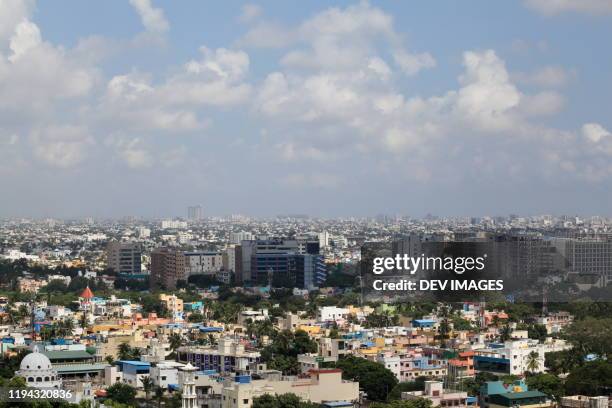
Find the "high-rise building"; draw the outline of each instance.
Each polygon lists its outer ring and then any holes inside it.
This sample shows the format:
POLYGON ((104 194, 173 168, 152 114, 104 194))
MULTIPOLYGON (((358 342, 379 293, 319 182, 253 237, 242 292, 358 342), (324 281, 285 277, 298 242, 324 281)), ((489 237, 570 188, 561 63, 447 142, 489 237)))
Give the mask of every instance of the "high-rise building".
POLYGON ((201 220, 203 216, 203 211, 201 205, 196 205, 198 206, 189 206, 187 209, 187 218, 190 220, 194 221, 201 220))
POLYGON ((163 288, 172 290, 176 288, 177 282, 181 280, 186 280, 186 276, 185 255, 183 251, 177 248, 163 247, 154 249, 151 253, 151 271, 150 284, 151 288, 156 289, 163 288))
POLYGON ((583 275, 592 275, 601 277, 604 285, 612 281, 612 241, 608 239, 559 238, 553 240, 556 248, 566 261, 568 270, 583 275))
POLYGON ((250 240, 242 241, 240 246, 236 246, 236 278, 238 282, 251 282, 266 285, 267 284, 310 288, 320 285, 326 278, 326 268, 322 258, 319 254, 319 240, 273 239, 265 240, 250 240))
POLYGON ((141 274, 141 250, 140 245, 136 243, 132 243, 112 241, 108 244, 106 249, 107 259, 107 264, 108 268, 112 269, 118 274, 127 276, 127 277, 141 274))
POLYGON ((222 254, 218 252, 198 251, 184 252, 185 259, 186 275, 185 273, 186 278, 192 275, 202 274, 209 275, 213 275, 213 276, 223 268, 223 258, 222 254))

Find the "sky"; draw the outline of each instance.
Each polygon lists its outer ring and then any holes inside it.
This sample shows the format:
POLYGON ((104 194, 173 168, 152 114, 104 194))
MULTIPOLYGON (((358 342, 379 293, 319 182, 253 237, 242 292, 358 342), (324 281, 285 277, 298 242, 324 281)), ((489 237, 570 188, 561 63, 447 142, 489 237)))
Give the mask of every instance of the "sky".
POLYGON ((612 0, 429 1, 425 2, 371 1, 246 2, 125 0, 99 2, 0 0, 0 217, 160 217, 185 216, 187 205, 202 205, 206 216, 237 214, 260 216, 294 213, 328 217, 386 214, 460 216, 520 214, 612 215, 612 0))

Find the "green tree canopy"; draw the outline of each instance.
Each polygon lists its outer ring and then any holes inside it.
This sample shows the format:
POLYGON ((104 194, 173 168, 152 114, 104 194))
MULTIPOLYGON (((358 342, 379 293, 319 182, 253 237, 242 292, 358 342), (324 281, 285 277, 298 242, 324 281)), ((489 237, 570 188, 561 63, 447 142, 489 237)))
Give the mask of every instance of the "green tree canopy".
POLYGON ((368 399, 375 401, 385 401, 388 395, 398 383, 398 381, 393 373, 381 364, 357 357, 353 356, 348 356, 341 359, 336 363, 336 367, 342 369, 344 378, 359 382, 361 388, 366 392, 368 399))

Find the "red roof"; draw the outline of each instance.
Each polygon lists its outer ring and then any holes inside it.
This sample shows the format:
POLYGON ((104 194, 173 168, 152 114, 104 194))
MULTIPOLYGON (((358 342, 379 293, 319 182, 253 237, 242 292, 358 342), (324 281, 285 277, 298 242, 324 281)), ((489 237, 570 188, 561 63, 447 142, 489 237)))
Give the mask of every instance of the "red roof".
POLYGON ((94 295, 90 288, 87 286, 83 291, 80 296, 82 298, 86 299, 90 299, 94 297, 94 295))

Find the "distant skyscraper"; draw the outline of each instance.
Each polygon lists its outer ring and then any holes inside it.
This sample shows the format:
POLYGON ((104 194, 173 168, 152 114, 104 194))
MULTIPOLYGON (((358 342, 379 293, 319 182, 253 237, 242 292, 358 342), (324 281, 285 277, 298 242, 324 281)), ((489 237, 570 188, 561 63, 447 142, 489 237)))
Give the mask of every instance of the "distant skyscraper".
POLYGON ((108 244, 106 252, 107 252, 107 266, 115 271, 116 273, 124 275, 137 275, 141 274, 141 247, 136 243, 121 242, 113 241, 108 244))
POLYGON ((189 220, 195 221, 203 219, 202 218, 202 207, 199 205, 195 206, 189 206, 187 210, 187 215, 189 220))

